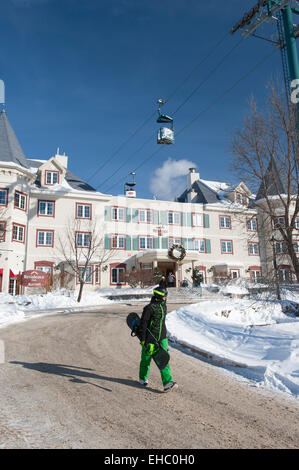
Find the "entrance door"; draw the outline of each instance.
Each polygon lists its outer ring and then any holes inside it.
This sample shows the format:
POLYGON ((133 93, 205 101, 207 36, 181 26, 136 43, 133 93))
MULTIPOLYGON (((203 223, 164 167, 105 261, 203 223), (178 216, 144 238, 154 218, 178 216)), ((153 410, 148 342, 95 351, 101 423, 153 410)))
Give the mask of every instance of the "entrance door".
POLYGON ((158 269, 162 274, 165 278, 168 286, 171 287, 175 287, 176 285, 176 264, 171 262, 164 262, 159 263, 158 261, 158 269), (168 278, 170 273, 172 273, 174 276, 173 282, 170 286, 168 283, 168 278))

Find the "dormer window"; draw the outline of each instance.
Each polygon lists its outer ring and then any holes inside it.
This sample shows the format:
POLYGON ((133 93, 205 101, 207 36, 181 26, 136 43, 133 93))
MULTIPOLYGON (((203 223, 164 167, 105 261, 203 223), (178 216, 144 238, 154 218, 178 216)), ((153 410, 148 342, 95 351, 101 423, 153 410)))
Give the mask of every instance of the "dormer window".
POLYGON ((248 199, 246 195, 242 193, 237 192, 236 195, 236 201, 238 204, 247 205, 248 203, 248 199))
POLYGON ((45 184, 48 185, 53 185, 59 182, 59 173, 58 171, 54 171, 46 170, 45 173, 45 184))

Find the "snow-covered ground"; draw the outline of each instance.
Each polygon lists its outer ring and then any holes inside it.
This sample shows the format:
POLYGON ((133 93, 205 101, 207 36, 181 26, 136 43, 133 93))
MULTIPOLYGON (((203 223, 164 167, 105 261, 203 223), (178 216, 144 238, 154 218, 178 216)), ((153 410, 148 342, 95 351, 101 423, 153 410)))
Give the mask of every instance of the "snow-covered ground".
MULTIPOLYGON (((185 346, 208 355, 230 369, 233 367, 236 372, 249 379, 257 386, 264 386, 273 390, 284 392, 292 396, 299 396, 299 319, 288 306, 290 301, 299 303, 299 295, 286 291, 282 295, 284 300, 280 302, 270 299, 255 298, 250 300, 244 299, 229 298, 224 295, 222 300, 209 300, 186 306, 171 312, 167 315, 167 329, 171 340, 185 346)), ((120 300, 109 300, 103 296, 120 293, 111 289, 99 289, 97 293, 84 293, 80 306, 76 301, 77 294, 64 291, 42 295, 22 295, 13 297, 5 293, 0 293, 0 328, 16 322, 20 322, 32 317, 29 312, 55 308, 71 309, 80 307, 109 304, 120 300)), ((234 293, 245 293, 246 288, 242 286, 227 286, 221 290, 223 294, 234 293)), ((150 293, 152 289, 122 289, 121 293, 150 293)))

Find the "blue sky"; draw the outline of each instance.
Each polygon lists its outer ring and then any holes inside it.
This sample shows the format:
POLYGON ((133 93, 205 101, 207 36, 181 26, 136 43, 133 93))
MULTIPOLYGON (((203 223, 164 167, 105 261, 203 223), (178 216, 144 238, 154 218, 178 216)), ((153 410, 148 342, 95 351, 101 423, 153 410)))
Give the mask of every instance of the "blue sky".
MULTIPOLYGON (((0 56, 0 77, 6 84, 6 109, 8 117, 28 158, 50 158, 58 147, 69 156, 69 168, 101 192, 121 195, 128 173, 140 166, 136 175, 138 197, 152 198, 155 178, 168 162, 185 160, 194 163, 203 179, 221 181, 236 181, 230 170, 229 140, 233 130, 240 126, 247 109, 250 96, 254 94, 261 106, 265 99, 265 85, 271 79, 280 79, 282 85, 280 52, 278 52, 251 74, 214 106, 189 125, 191 121, 273 49, 270 43, 251 37, 243 41, 215 72, 211 74, 216 65, 240 39, 240 33, 228 36, 214 54, 198 68, 170 99, 164 110, 171 115, 201 82, 211 75, 204 85, 175 113, 176 140, 173 146, 160 146, 156 144, 156 133, 159 127, 155 115, 127 142, 128 138, 157 110, 157 98, 167 99, 211 49, 256 2, 252 0, 216 0, 212 2, 193 0, 71 0, 7 0, 1 7, 0 23, 2 50, 0 56)), ((169 198, 181 190, 181 180, 174 175, 165 182, 170 187, 169 198)), ((272 34, 277 31, 273 25, 272 34)))

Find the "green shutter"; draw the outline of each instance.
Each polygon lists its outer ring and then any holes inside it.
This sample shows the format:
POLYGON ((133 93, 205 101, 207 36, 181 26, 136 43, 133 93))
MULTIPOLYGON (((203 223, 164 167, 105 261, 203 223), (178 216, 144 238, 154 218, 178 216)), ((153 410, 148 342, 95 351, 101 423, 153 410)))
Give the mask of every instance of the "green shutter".
POLYGON ((167 213, 164 211, 160 211, 160 222, 162 225, 166 225, 167 223, 167 213))
POLYGON ((190 226, 191 228, 192 224, 192 213, 187 213, 187 226, 190 226))
POLYGON ((208 214, 204 214, 204 226, 205 228, 209 228, 210 227, 209 220, 209 216, 208 214))
POLYGON ((188 250, 187 242, 187 238, 182 238, 182 244, 186 251, 187 248, 188 250))
POLYGON ((105 234, 105 235, 105 249, 109 249, 109 251, 111 247, 110 236, 111 235, 105 234))
POLYGON ((111 210, 110 206, 105 206, 105 219, 106 221, 110 221, 111 217, 111 210))
POLYGON ((186 215, 185 213, 181 213, 181 226, 186 226, 186 215))
POLYGON ((130 208, 126 208, 126 221, 127 223, 131 222, 131 210, 130 208))
POLYGON ((155 210, 154 211, 154 224, 158 225, 159 223, 159 211, 155 210))
POLYGON ((139 247, 138 240, 138 236, 133 236, 133 250, 134 250, 138 251, 139 247))
POLYGON ((131 250, 131 236, 127 235, 126 236, 126 250, 131 250))
POLYGON ((159 237, 155 237, 154 240, 154 247, 155 249, 159 249, 160 248, 160 244, 159 237))
POLYGON ((138 223, 138 209, 132 209, 132 221, 136 223, 138 223))
POLYGON ((206 253, 211 253, 211 243, 209 239, 206 239, 205 241, 206 249, 206 253))
POLYGON ((162 237, 162 249, 167 249, 168 241, 168 239, 164 237, 162 237))

